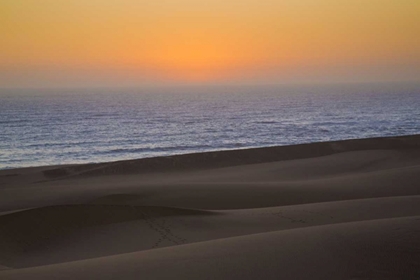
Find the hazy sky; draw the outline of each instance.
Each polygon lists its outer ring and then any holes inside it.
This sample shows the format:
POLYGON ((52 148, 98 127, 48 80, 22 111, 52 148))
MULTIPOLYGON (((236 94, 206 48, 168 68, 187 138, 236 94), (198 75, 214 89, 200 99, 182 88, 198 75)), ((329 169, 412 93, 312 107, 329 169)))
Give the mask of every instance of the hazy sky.
POLYGON ((420 0, 243 0, 239 1, 211 0, 0 0, 0 87, 53 86, 103 86, 208 83, 261 83, 367 81, 389 81, 420 80, 420 0))

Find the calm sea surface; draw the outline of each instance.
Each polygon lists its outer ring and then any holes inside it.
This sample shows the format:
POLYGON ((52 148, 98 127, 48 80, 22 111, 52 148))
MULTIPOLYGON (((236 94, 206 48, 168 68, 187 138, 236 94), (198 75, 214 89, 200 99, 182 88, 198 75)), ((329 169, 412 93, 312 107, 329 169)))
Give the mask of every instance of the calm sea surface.
POLYGON ((231 87, 159 89, 21 90, 0 90, 0 169, 32 166, 77 163, 101 162, 197 152, 283 145, 355 138, 416 134, 420 133, 420 87, 415 85, 344 85, 338 86, 273 87, 231 87))

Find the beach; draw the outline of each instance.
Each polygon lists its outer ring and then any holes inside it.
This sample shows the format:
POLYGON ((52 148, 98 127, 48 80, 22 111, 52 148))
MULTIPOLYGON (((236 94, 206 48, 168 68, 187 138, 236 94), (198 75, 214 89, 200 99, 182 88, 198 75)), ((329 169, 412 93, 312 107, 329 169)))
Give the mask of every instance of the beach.
POLYGON ((46 166, 0 170, 0 279, 269 279, 420 279, 420 135, 346 140, 294 145, 198 153, 99 163, 46 166))

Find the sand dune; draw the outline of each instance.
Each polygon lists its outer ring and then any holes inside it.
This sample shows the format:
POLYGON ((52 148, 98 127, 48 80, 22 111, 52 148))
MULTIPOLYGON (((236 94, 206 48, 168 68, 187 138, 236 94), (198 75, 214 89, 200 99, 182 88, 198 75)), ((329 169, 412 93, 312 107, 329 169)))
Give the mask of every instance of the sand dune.
POLYGON ((0 271, 2 270, 6 270, 10 268, 0 265, 0 271))
POLYGON ((178 245, 257 233, 340 223, 417 215, 420 211, 420 196, 410 196, 408 197, 398 197, 321 203, 265 208, 223 211, 202 211, 161 207, 98 205, 55 206, 29 210, 6 216, 0 219, 3 226, 0 237, 3 243, 3 249, 0 260, 11 268, 40 265, 98 257, 178 245))
POLYGON ((281 147, 198 154, 98 164, 39 167, 0 171, 0 279, 138 279, 139 275, 146 279, 256 279, 419 279, 420 272, 420 136, 354 140, 281 147))
POLYGON ((254 279, 258 278, 271 279, 418 279, 420 273, 418 266, 420 241, 418 235, 420 228, 420 216, 406 218, 378 220, 366 222, 359 222, 257 234, 192 244, 81 261, 17 270, 9 270, 1 273, 2 279, 135 279, 140 277, 146 279, 254 279))

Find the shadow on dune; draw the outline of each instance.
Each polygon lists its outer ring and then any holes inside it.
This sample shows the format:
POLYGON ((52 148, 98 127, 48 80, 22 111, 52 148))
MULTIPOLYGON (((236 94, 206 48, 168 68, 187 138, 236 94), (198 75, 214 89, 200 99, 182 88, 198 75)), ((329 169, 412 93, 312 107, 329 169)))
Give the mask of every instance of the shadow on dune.
POLYGON ((2 279, 62 279, 63 275, 69 279, 136 279, 140 277, 146 279, 259 279, 339 279, 418 279, 420 275, 418 268, 420 261, 418 233, 420 229, 419 216, 412 217, 340 224, 257 234, 198 243, 143 252, 139 252, 47 266, 5 271, 1 274, 2 279))
MULTIPOLYGON (((166 217, 202 215, 219 215, 218 213, 191 209, 185 209, 165 207, 145 206, 115 205, 107 205, 93 204, 91 205, 73 205, 53 206, 31 209, 0 216, 0 242, 1 246, 0 259, 7 262, 8 256, 12 256, 18 254, 23 254, 43 248, 48 248, 49 243, 83 229, 137 220, 150 221, 154 219, 166 217)), ((108 203, 113 196, 107 198, 108 203)))

